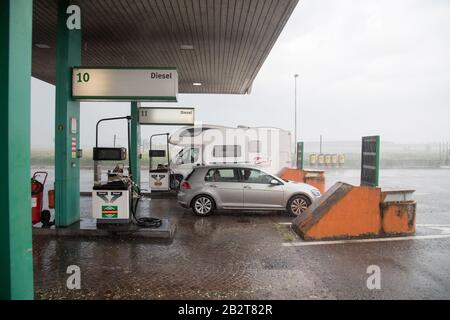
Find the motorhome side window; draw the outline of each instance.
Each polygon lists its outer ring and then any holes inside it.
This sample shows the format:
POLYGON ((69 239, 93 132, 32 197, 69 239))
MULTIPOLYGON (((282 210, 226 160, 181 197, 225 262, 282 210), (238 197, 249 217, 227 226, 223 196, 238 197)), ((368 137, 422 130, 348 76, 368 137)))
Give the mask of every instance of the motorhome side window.
POLYGON ((219 158, 228 158, 241 157, 241 146, 239 145, 215 145, 213 151, 213 156, 219 158))

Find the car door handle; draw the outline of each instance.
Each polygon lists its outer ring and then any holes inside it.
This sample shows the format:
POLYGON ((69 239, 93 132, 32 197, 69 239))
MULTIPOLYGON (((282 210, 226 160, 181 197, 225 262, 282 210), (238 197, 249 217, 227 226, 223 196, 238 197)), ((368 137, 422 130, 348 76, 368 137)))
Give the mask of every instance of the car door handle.
POLYGON ((245 186, 242 188, 247 189, 253 189, 249 186, 245 186))
POLYGON ((213 188, 217 188, 217 185, 208 185, 213 188))

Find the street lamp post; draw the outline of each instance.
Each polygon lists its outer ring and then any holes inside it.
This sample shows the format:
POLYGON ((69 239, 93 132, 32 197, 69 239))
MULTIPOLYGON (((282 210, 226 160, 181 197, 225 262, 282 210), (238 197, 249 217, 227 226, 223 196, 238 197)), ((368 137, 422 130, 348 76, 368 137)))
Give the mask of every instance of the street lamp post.
POLYGON ((296 154, 298 153, 297 146, 297 79, 299 75, 297 74, 294 75, 295 93, 295 101, 294 120, 294 139, 295 153, 295 157, 296 159, 298 155, 296 154))

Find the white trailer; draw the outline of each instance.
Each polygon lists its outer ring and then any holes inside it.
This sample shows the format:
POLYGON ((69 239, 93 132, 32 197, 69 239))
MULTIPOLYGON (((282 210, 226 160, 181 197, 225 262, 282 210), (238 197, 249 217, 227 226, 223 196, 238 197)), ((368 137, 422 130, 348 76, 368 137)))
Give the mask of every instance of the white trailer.
POLYGON ((239 126, 235 128, 222 126, 210 125, 203 125, 201 126, 195 126, 183 127, 172 134, 169 139, 169 143, 174 154, 171 158, 170 165, 170 169, 172 173, 178 180, 187 176, 195 166, 217 164, 249 164, 260 168, 272 174, 277 174, 281 169, 292 165, 291 132, 282 129, 271 127, 249 127, 239 126))

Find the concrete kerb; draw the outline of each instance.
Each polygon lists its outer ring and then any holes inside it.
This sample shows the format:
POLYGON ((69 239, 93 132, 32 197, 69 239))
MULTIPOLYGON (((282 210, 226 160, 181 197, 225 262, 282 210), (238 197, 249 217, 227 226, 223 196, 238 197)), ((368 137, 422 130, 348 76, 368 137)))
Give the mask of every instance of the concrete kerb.
POLYGON ((50 228, 40 228, 39 226, 33 227, 33 236, 60 237, 73 237, 77 238, 94 237, 116 237, 153 239, 157 239, 172 240, 176 231, 177 225, 168 219, 162 219, 162 225, 158 228, 142 228, 133 224, 121 225, 110 225, 102 227, 98 227, 94 219, 81 219, 80 221, 66 228, 56 228, 53 226, 50 228))

